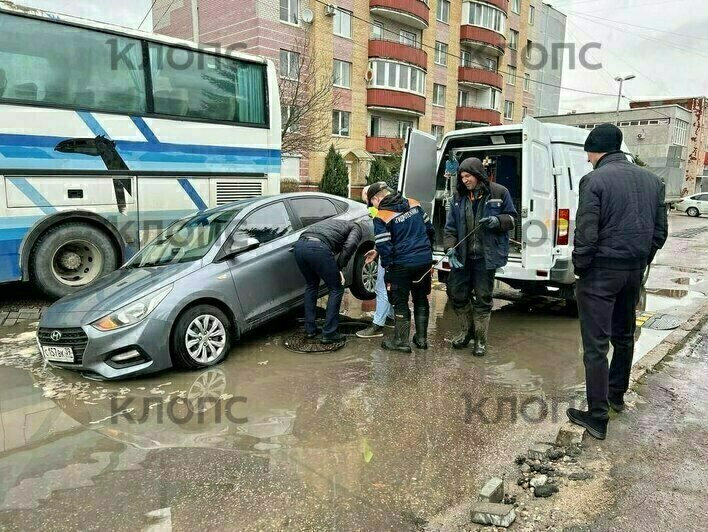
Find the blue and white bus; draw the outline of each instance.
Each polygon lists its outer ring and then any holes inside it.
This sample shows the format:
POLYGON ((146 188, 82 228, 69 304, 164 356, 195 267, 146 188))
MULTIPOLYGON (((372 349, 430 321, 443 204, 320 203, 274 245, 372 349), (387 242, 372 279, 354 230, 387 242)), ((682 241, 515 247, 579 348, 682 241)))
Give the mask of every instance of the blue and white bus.
POLYGON ((275 66, 263 58, 217 49, 207 50, 193 43, 2 3, 0 7, 0 283, 20 280, 31 281, 52 298, 69 294, 119 266, 168 223, 196 211, 248 197, 278 193, 280 180, 280 107, 275 66))

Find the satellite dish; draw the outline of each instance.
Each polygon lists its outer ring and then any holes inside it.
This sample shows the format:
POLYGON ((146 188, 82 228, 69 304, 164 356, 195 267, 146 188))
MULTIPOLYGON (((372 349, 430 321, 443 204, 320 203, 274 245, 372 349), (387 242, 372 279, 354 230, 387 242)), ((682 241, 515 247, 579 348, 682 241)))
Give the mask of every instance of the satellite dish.
POLYGON ((308 8, 304 8, 302 11, 301 18, 304 22, 309 24, 312 23, 312 22, 314 18, 314 14, 312 10, 308 8))

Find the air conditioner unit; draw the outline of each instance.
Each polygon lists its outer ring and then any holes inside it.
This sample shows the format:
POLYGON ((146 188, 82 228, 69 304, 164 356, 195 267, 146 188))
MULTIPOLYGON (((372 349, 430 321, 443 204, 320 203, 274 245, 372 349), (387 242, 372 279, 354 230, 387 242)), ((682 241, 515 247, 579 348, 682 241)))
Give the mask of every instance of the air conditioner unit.
POLYGON ((337 8, 338 7, 333 4, 329 4, 325 5, 325 15, 331 17, 335 15, 337 8))

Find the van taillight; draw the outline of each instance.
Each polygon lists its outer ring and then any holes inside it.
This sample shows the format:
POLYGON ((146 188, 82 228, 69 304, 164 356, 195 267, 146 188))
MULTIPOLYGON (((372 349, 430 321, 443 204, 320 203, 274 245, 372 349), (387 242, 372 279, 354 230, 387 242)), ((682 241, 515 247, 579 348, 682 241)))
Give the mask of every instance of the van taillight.
POLYGON ((569 241, 569 235, 570 209, 558 209, 558 228, 557 245, 568 245, 569 241))

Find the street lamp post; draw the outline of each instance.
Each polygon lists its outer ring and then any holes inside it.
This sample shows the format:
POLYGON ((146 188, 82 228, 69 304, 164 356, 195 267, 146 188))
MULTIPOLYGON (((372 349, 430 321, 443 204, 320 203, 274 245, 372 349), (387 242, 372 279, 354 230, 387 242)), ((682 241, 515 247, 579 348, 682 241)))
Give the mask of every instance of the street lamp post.
POLYGON ((622 89, 624 81, 627 81, 635 78, 637 76, 630 74, 623 77, 619 76, 615 78, 615 81, 619 82, 619 90, 617 103, 616 116, 616 126, 620 127, 619 126, 619 113, 622 95, 622 89))

